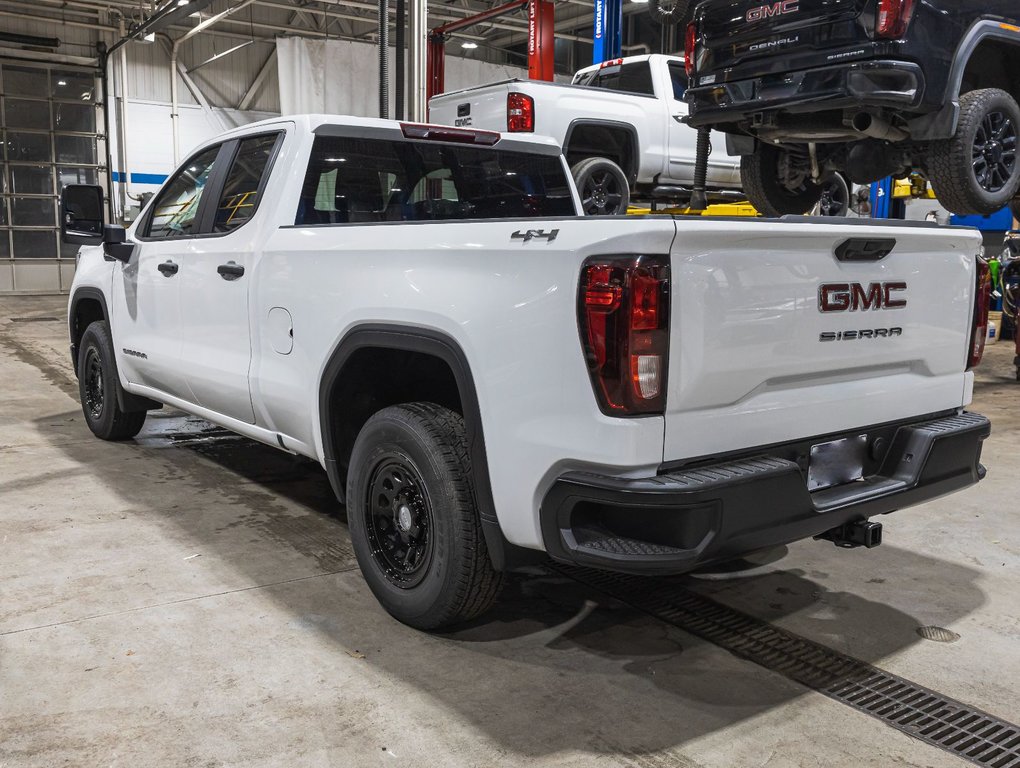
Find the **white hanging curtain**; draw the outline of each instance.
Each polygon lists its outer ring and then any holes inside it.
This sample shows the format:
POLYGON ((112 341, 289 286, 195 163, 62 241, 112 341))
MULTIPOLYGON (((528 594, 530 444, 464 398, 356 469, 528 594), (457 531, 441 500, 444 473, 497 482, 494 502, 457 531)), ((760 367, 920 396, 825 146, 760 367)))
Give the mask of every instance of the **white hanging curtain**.
MULTIPOLYGON (((277 41, 277 56, 282 114, 323 113, 378 117, 378 48, 372 44, 338 40, 322 40, 281 36, 277 41)), ((446 90, 450 91, 513 78, 527 79, 526 68, 507 66, 447 55, 445 65, 446 90)), ((391 49, 391 78, 394 57, 391 49)), ((391 79, 390 91, 391 99, 394 91, 391 79)), ((391 102, 390 114, 394 114, 391 102)))

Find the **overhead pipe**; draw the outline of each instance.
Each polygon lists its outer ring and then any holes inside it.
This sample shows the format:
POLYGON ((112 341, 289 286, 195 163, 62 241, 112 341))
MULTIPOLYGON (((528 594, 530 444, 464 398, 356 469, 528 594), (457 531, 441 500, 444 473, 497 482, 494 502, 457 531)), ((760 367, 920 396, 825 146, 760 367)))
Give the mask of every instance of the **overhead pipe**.
POLYGON ((174 166, 178 165, 180 161, 178 103, 179 96, 177 65, 180 46, 187 40, 231 15, 253 3, 255 0, 242 0, 242 2, 202 21, 183 35, 173 41, 170 58, 171 110, 171 116, 173 139, 174 166))
POLYGON ((379 117, 385 119, 389 117, 389 41, 388 29, 389 25, 388 10, 388 0, 378 0, 378 37, 379 59, 379 117))

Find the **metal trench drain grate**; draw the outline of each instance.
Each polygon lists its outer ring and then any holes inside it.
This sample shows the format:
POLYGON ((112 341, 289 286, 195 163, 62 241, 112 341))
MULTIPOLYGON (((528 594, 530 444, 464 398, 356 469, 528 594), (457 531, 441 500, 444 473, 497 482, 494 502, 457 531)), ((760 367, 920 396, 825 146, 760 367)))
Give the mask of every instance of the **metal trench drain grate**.
POLYGON ((985 768, 1020 768, 1020 727, 829 648, 786 631, 679 586, 656 581, 650 589, 651 579, 596 571, 556 564, 550 568, 744 658, 874 717, 896 729, 985 768))

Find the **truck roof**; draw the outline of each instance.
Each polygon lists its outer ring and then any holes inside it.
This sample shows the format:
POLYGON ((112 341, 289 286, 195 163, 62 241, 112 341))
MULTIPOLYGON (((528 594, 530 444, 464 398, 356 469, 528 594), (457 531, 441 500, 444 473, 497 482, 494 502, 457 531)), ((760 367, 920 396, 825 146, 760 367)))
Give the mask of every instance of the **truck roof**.
POLYGON ((617 63, 624 64, 661 59, 669 61, 677 61, 683 63, 685 59, 683 55, 649 54, 636 55, 614 59, 585 67, 580 69, 574 74, 574 78, 583 73, 599 69, 608 63, 617 63))
MULTIPOLYGON (((345 134, 367 138, 388 136, 400 140, 405 139, 401 128, 402 124, 413 124, 413 121, 400 121, 388 119, 329 114, 297 114, 270 118, 241 126, 218 135, 196 146, 192 153, 206 146, 230 139, 259 133, 271 128, 293 125, 301 132, 345 134)), ((515 149, 519 151, 530 151, 542 154, 560 154, 560 147, 552 138, 542 135, 501 132, 498 144, 499 149, 515 149)), ((451 127, 435 124, 434 128, 449 131, 451 127)), ((472 129, 455 129, 456 131, 471 133, 472 129)), ((494 133, 489 130, 482 133, 494 133)))

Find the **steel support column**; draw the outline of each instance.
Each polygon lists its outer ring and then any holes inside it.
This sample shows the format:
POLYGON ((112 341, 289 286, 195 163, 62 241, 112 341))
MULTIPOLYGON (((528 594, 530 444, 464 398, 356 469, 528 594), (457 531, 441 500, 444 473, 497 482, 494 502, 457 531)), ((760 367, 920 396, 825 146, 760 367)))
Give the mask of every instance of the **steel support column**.
POLYGON ((528 62, 529 78, 535 80, 554 81, 554 49, 555 43, 554 20, 554 4, 548 0, 528 0, 528 62))
POLYGON ((594 0, 593 63, 597 64, 607 60, 618 58, 622 55, 622 30, 623 0, 594 0))

